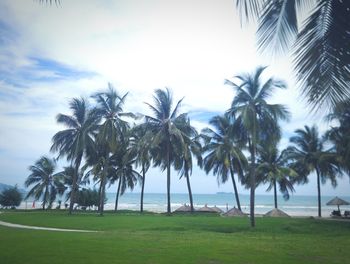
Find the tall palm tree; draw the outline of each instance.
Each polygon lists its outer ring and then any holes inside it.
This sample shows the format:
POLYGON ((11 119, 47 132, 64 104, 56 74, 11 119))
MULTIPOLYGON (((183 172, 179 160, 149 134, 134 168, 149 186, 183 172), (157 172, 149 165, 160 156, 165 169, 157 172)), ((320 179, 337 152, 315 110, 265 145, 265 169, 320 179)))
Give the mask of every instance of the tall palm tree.
POLYGON ((284 51, 288 51, 293 44, 294 46, 294 66, 296 74, 302 89, 302 94, 308 96, 308 101, 311 105, 320 107, 325 103, 329 106, 334 106, 339 102, 346 98, 350 99, 350 90, 348 86, 348 81, 350 78, 350 55, 349 51, 350 43, 350 36, 348 33, 350 26, 350 21, 348 11, 350 7, 350 1, 312 0, 305 0, 301 1, 289 0, 264 0, 260 1, 252 0, 236 0, 236 5, 241 14, 241 18, 253 19, 258 18, 259 25, 257 33, 258 39, 258 46, 260 50, 269 52, 277 55, 284 51), (303 24, 299 21, 305 17, 303 24), (300 29, 298 25, 303 25, 300 29))
POLYGON ((57 193, 62 195, 65 189, 62 179, 59 173, 58 174, 54 174, 56 167, 56 161, 44 156, 35 162, 35 165, 30 166, 29 169, 31 173, 27 178, 25 182, 25 186, 28 187, 34 185, 28 193, 24 199, 33 196, 37 201, 41 196, 43 200, 42 207, 44 211, 47 203, 49 209, 54 201, 55 201, 57 193))
POLYGON ((167 171, 167 213, 171 214, 170 191, 170 183, 171 165, 174 160, 174 155, 179 154, 184 150, 184 136, 188 125, 187 120, 187 114, 178 115, 178 112, 182 99, 178 101, 174 109, 172 109, 173 101, 172 95, 169 89, 167 87, 165 90, 157 89, 153 98, 154 100, 154 105, 146 103, 152 111, 154 115, 153 116, 145 115, 148 130, 152 133, 152 148, 151 146, 153 160, 155 166, 160 166, 162 169, 167 171))
POLYGON ((236 93, 228 113, 236 117, 236 121, 240 124, 241 132, 247 135, 248 149, 250 153, 250 160, 249 173, 251 182, 250 183, 250 214, 251 226, 255 227, 255 218, 254 214, 255 202, 256 174, 256 159, 257 145, 262 141, 274 140, 280 137, 280 129, 278 123, 279 120, 289 120, 289 112, 285 106, 278 104, 268 104, 266 100, 268 99, 276 88, 282 89, 287 87, 284 82, 270 77, 265 83, 261 82, 261 75, 266 67, 258 67, 253 74, 244 74, 237 76, 238 82, 234 82, 227 80, 225 83, 233 87, 236 93))
POLYGON ((152 135, 149 130, 148 132, 145 122, 133 128, 131 134, 129 153, 135 156, 135 165, 142 168, 141 169, 142 176, 141 180, 141 184, 140 207, 140 212, 143 213, 144 195, 144 191, 146 176, 146 174, 151 164, 151 155, 150 151, 152 135))
POLYGON ((105 155, 103 157, 99 157, 98 162, 99 166, 95 167, 102 170, 98 173, 100 176, 100 207, 99 205, 100 215, 103 215, 104 206, 105 188, 109 176, 109 172, 112 167, 110 160, 113 153, 118 149, 120 141, 122 138, 124 133, 129 127, 128 123, 121 118, 133 116, 132 114, 123 112, 123 106, 128 92, 122 96, 119 96, 115 89, 109 83, 108 91, 97 93, 93 97, 95 98, 97 105, 93 111, 102 121, 102 123, 99 127, 97 136, 96 137, 96 143, 105 155))
POLYGON ((218 183, 225 183, 228 179, 230 174, 232 182, 236 201, 238 209, 241 210, 240 201, 236 181, 233 174, 236 173, 241 177, 247 164, 247 161, 242 151, 242 146, 237 138, 237 134, 233 123, 235 119, 230 118, 228 114, 221 116, 216 116, 211 119, 209 123, 215 129, 207 128, 203 130, 201 136, 204 140, 203 152, 207 152, 207 155, 203 158, 204 168, 207 174, 211 171, 217 176, 218 183))
POLYGON ((264 184, 269 184, 267 191, 273 189, 274 193, 274 206, 277 210, 278 206, 277 199, 277 184, 285 200, 288 200, 290 196, 289 193, 295 191, 293 185, 293 178, 297 177, 298 175, 293 169, 288 166, 288 156, 285 150, 279 153, 276 144, 260 144, 258 147, 258 151, 259 157, 257 161, 257 180, 264 184))
POLYGON ((289 139, 295 145, 288 148, 288 153, 289 157, 292 161, 292 167, 299 175, 295 182, 302 183, 307 183, 309 175, 314 172, 316 172, 317 180, 318 210, 318 216, 321 217, 321 182, 325 183, 327 179, 330 179, 333 186, 337 185, 336 177, 342 173, 339 167, 339 163, 337 159, 337 155, 324 147, 325 139, 320 137, 316 126, 311 127, 305 126, 304 129, 298 129, 294 132, 297 134, 289 139))
POLYGON ((58 157, 66 156, 67 160, 71 161, 72 165, 75 169, 74 176, 72 182, 72 187, 69 210, 70 215, 72 212, 75 201, 75 196, 78 187, 77 185, 79 170, 83 157, 87 150, 93 146, 93 134, 96 129, 98 118, 89 108, 85 99, 81 98, 82 99, 73 98, 69 103, 69 107, 72 111, 72 115, 58 114, 56 118, 57 123, 64 125, 67 129, 58 132, 53 136, 52 141, 51 151, 58 152, 58 157))

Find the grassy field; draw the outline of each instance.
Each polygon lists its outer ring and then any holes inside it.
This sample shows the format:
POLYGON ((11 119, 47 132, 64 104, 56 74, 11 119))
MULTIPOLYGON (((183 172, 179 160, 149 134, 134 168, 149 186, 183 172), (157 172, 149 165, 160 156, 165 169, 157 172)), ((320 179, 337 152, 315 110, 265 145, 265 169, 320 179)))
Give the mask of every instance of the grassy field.
POLYGON ((31 263, 142 263, 206 263, 210 264, 229 263, 323 263, 349 263, 350 257, 350 222, 338 222, 326 220, 300 219, 257 218, 257 227, 253 229, 249 228, 248 218, 225 218, 217 216, 203 215, 176 215, 170 216, 150 214, 140 215, 136 213, 125 212, 116 214, 108 213, 102 218, 90 213, 80 213, 69 217, 66 212, 42 212, 38 211, 30 212, 17 211, 0 213, 0 220, 20 224, 50 227, 99 230, 99 233, 75 233, 29 230, 0 227, 0 264, 31 263))

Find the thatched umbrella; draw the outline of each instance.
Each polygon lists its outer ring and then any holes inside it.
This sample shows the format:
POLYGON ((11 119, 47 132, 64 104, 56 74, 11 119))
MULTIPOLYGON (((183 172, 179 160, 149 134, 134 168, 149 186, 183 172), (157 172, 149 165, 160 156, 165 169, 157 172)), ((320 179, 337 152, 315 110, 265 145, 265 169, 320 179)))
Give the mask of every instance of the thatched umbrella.
POLYGON ((199 212, 216 212, 214 213, 218 212, 216 210, 212 208, 207 206, 207 204, 205 204, 205 206, 197 210, 199 212))
POLYGON ((342 205, 350 205, 350 203, 344 200, 337 197, 334 198, 325 204, 328 205, 337 205, 338 207, 338 211, 340 211, 340 210, 339 206, 342 205))
POLYGON ((176 209, 175 212, 190 212, 191 211, 191 207, 188 205, 184 204, 184 205, 176 209))
POLYGON ((246 216, 243 212, 238 209, 234 207, 228 211, 227 212, 222 215, 224 216, 246 216))
POLYGON ((220 214, 224 211, 222 210, 218 207, 215 205, 215 206, 210 209, 212 209, 216 211, 216 212, 220 214))
POLYGON ((280 210, 276 208, 274 208, 274 209, 266 213, 264 216, 273 217, 290 217, 290 216, 281 210, 280 210))

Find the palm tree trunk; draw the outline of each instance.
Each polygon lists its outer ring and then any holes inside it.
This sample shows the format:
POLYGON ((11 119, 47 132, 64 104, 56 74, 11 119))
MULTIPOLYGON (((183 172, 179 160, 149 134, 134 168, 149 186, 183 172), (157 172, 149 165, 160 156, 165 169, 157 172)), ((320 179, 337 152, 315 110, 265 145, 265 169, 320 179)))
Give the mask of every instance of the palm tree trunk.
POLYGON ((167 214, 171 214, 171 209, 170 192, 170 143, 168 140, 167 145, 167 155, 166 159, 167 173, 167 214))
POLYGON ((234 176, 234 172, 232 166, 232 164, 230 164, 230 169, 231 177, 233 185, 235 196, 236 201, 238 209, 241 211, 241 207, 239 197, 237 188, 234 176))
POLYGON ((250 199, 250 219, 251 227, 255 227, 255 188, 256 183, 255 166, 255 145, 256 144, 252 143, 251 154, 251 176, 250 199))
POLYGON ((186 176, 185 174, 188 189, 189 197, 190 200, 191 212, 194 212, 193 202, 193 198, 191 188, 189 176, 187 170, 186 172, 186 176))
POLYGON ((142 182, 141 195, 140 208, 140 212, 143 213, 143 202, 144 194, 145 178, 145 167, 143 163, 142 166, 142 182))
POLYGON ((118 204, 119 195, 121 186, 121 177, 119 180, 117 191, 115 203, 115 212, 117 212, 118 204))
POLYGON ((277 209, 278 208, 277 203, 277 192, 276 179, 272 180, 275 182, 273 182, 274 186, 274 201, 275 209, 277 209))
POLYGON ((318 217, 321 217, 321 196, 320 181, 320 174, 318 168, 316 168, 317 179, 317 183, 318 199, 318 217))
POLYGON ((72 185, 72 189, 70 197, 69 215, 70 214, 72 214, 76 196, 77 188, 78 190, 77 184, 79 169, 82 158, 82 153, 80 153, 77 157, 75 161, 75 166, 73 178, 72 185))
POLYGON ((101 216, 103 216, 104 208, 104 204, 105 188, 105 177, 104 173, 103 173, 101 181, 101 185, 100 187, 101 191, 100 193, 99 210, 100 211, 99 214, 101 216))
POLYGON ((43 206, 42 210, 45 210, 46 201, 47 199, 49 186, 47 185, 46 184, 45 191, 43 199, 43 206))

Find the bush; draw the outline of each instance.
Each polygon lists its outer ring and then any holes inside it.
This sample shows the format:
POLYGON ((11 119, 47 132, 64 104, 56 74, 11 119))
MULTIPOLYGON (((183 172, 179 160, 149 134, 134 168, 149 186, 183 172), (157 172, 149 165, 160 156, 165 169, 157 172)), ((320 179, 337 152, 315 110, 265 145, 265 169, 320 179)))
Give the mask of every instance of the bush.
POLYGON ((23 199, 22 193, 18 190, 17 186, 16 186, 14 187, 13 187, 6 189, 0 193, 0 204, 1 206, 6 208, 9 207, 14 208, 17 206, 19 206, 23 199))
POLYGON ((78 196, 77 201, 78 205, 84 210, 83 208, 89 208, 93 206, 98 206, 99 204, 99 195, 97 190, 85 189, 78 191, 78 196))

